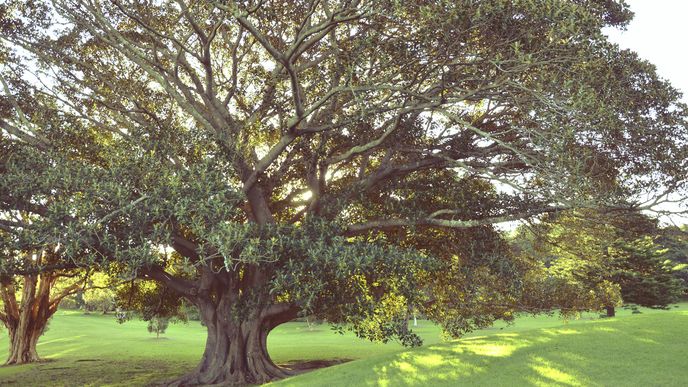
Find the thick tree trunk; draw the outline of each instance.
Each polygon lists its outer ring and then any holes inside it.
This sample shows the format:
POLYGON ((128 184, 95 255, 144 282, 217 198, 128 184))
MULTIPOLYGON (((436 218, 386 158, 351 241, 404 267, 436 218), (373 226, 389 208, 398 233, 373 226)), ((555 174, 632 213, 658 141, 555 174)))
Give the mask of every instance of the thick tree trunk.
POLYGON ((168 386, 223 385, 234 385, 261 384, 269 381, 286 377, 293 373, 289 370, 281 368, 272 361, 267 350, 267 336, 274 327, 295 317, 297 312, 293 309, 282 310, 278 313, 269 313, 275 306, 269 307, 264 310, 254 311, 250 314, 259 317, 241 322, 234 321, 228 306, 222 304, 215 308, 207 303, 201 303, 201 316, 207 328, 208 335, 204 353, 200 363, 193 372, 179 379, 169 382, 168 386))
POLYGON ((605 307, 606 311, 606 316, 609 317, 615 317, 615 307, 613 306, 607 306, 605 307))
POLYGON ((17 291, 14 278, 7 276, 0 277, 0 297, 3 302, 3 307, 0 313, 0 320, 7 329, 9 337, 9 355, 6 362, 7 365, 30 363, 40 361, 37 351, 37 344, 40 337, 44 332, 50 319, 57 309, 60 300, 76 288, 76 284, 66 289, 56 297, 51 299, 51 290, 58 276, 51 273, 44 273, 39 275, 35 274, 22 276, 22 283, 21 300, 17 301, 17 291))
POLYGON ((9 344, 9 355, 6 364, 9 365, 30 363, 40 361, 37 351, 37 343, 45 328, 47 321, 42 323, 35 322, 32 324, 27 324, 23 327, 19 327, 9 330, 10 341, 9 344))
POLYGON ((50 305, 49 302, 42 297, 32 297, 26 303, 22 302, 21 307, 14 315, 3 315, 4 323, 8 331, 9 339, 9 355, 6 363, 7 365, 28 363, 40 361, 36 348, 38 340, 45 330, 48 321, 55 311, 55 307, 50 305))
POLYGON ((2 297, 5 304, 5 312, 2 316, 3 322, 8 331, 9 337, 9 354, 6 365, 32 363, 40 360, 36 348, 39 337, 43 334, 48 321, 55 311, 57 305, 50 302, 50 289, 55 279, 47 275, 38 284, 38 276, 25 276, 23 285, 22 300, 19 305, 15 298, 14 287, 5 282, 2 293, 2 297))
MULTIPOLYGON (((154 273, 157 277, 184 294, 198 306, 202 320, 207 329, 208 334, 204 353, 199 365, 193 372, 169 383, 170 386, 219 385, 235 385, 260 384, 289 376, 292 372, 277 366, 271 359, 267 350, 267 335, 275 327, 296 317, 298 310, 295 306, 273 303, 268 286, 271 275, 271 269, 269 265, 264 266, 247 264, 238 270, 216 272, 205 266, 200 267, 200 279, 192 291, 185 282, 172 280, 169 275, 154 273)), ((268 207, 262 188, 253 181, 246 191, 249 207, 247 215, 251 222, 262 225, 274 223, 274 219, 268 207)), ((193 258, 196 254, 195 249, 189 247, 180 239, 173 243, 173 247, 187 253, 193 258)), ((245 169, 244 180, 251 180, 252 170, 245 169)))

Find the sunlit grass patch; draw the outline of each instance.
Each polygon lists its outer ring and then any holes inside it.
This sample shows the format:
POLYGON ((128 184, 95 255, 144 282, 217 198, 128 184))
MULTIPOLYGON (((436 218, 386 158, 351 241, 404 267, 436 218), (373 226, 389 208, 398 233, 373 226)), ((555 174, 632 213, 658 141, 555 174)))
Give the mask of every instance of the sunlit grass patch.
POLYGON ((546 386, 684 386, 688 377, 688 337, 684 334, 688 323, 688 312, 679 311, 660 311, 611 319, 568 324, 555 328, 525 330, 514 333, 487 335, 415 349, 400 353, 360 360, 274 383, 275 387, 294 386, 546 386))
POLYGON ((544 359, 544 358, 537 356, 532 356, 531 361, 530 368, 538 373, 540 377, 529 380, 536 385, 550 385, 549 381, 570 386, 580 386, 582 385, 575 376, 562 370, 562 366, 553 363, 544 359), (545 377, 545 381, 541 380, 545 377))

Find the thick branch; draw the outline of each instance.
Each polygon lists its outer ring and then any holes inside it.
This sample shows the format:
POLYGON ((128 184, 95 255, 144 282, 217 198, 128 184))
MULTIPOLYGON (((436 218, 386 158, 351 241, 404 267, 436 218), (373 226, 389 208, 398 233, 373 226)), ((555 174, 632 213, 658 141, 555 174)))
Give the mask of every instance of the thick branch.
POLYGON ((561 211, 566 209, 566 207, 545 207, 531 210, 498 216, 467 220, 440 219, 432 216, 446 215, 454 212, 450 210, 445 210, 437 211, 427 217, 418 219, 410 219, 394 218, 373 220, 363 223, 354 224, 347 227, 344 232, 345 235, 355 235, 378 229, 386 229, 403 227, 426 226, 448 228, 468 228, 480 226, 524 219, 541 214, 561 211))
POLYGON ((161 268, 157 266, 151 266, 153 267, 144 268, 139 271, 139 278, 152 279, 162 283, 166 286, 183 295, 189 297, 195 297, 198 293, 198 286, 190 281, 171 275, 161 268))

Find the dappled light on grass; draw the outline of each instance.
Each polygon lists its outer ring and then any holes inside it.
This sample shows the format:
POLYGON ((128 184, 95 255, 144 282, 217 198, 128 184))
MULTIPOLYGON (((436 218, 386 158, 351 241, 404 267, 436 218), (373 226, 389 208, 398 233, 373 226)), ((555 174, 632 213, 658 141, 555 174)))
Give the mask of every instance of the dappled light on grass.
POLYGON ((500 357, 505 357, 510 355, 516 350, 529 344, 528 342, 521 339, 515 334, 497 334, 490 337, 482 337, 463 340, 453 347, 453 351, 457 353, 470 353, 481 356, 500 357))
MULTIPOLYGON (((493 363, 493 359, 507 359, 518 350, 536 344, 540 344, 550 341, 549 337, 541 337, 531 340, 526 339, 516 334, 506 334, 487 337, 479 337, 457 342, 450 345, 441 345, 415 351, 410 351, 399 355, 389 365, 380 367, 375 370, 379 377, 378 381, 367 384, 372 385, 433 385, 439 382, 449 384, 486 373, 493 363)), ((553 367, 543 359, 537 359, 540 363, 532 367, 540 376, 560 382, 576 380, 574 377, 553 367)))
POLYGON ((76 353, 83 351, 85 345, 81 344, 74 344, 76 345, 72 345, 61 351, 53 353, 50 354, 49 358, 58 358, 62 357, 67 354, 76 353))
POLYGON ((511 355, 518 347, 514 345, 494 344, 485 344, 469 349, 474 353, 478 355, 487 356, 503 357, 511 355))
POLYGON ((578 334, 582 333, 578 330, 570 329, 543 329, 543 332, 548 335, 567 335, 578 334))
POLYGON ((649 344, 661 344, 655 340, 648 338, 639 337, 634 339, 635 340, 642 343, 649 344))
POLYGON ((581 386, 582 384, 572 375, 562 370, 561 366, 557 365, 538 356, 532 356, 532 363, 530 367, 547 380, 543 382, 542 380, 536 379, 532 379, 531 381, 534 385, 543 386, 551 385, 551 382, 555 382, 561 384, 569 386, 581 386))
POLYGON ((604 326, 600 326, 602 327, 596 327, 595 329, 596 331, 605 332, 616 332, 619 330, 610 327, 604 326))
POLYGON ((419 355, 415 356, 415 362, 422 366, 427 367, 434 367, 442 365, 446 361, 442 355, 436 354, 427 354, 425 355, 419 355))
POLYGON ((40 341, 37 345, 37 347, 40 347, 49 344, 75 341, 85 336, 83 335, 77 335, 79 336, 75 336, 60 338, 44 341, 40 341))
POLYGON ((416 354, 413 352, 408 352, 398 355, 396 360, 392 361, 391 364, 373 368, 378 378, 375 380, 369 380, 366 384, 372 386, 424 385, 427 385, 438 379, 448 381, 453 380, 457 380, 463 376, 486 371, 484 367, 474 364, 462 362, 457 358, 436 353, 428 353, 416 354))
POLYGON ((50 359, 59 359, 65 355, 75 353, 82 352, 88 344, 85 344, 83 340, 79 341, 86 336, 84 335, 77 335, 64 338, 55 339, 44 342, 39 342, 37 346, 40 350, 43 346, 52 345, 59 343, 61 349, 60 351, 49 353, 51 354, 45 358, 50 359))
POLYGON ((688 375, 688 369, 685 365, 685 351, 688 341, 684 333, 688 322, 688 314, 682 311, 670 312, 660 312, 567 324, 558 328, 547 328, 475 337, 413 349, 398 354, 374 357, 303 375, 275 383, 276 386, 450 386, 464 385, 469 386, 561 386, 646 385, 683 386, 688 375))

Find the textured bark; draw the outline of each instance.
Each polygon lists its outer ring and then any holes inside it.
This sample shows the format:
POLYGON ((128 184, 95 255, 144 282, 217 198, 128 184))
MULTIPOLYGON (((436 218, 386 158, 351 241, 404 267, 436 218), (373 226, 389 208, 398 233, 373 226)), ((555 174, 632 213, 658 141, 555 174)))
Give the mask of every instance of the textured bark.
POLYGON ((37 353, 36 346, 39 338, 43 333, 49 319, 57 308, 51 308, 50 297, 50 290, 55 281, 55 277, 47 274, 41 276, 37 275, 27 275, 23 277, 23 286, 21 302, 16 302, 16 290, 11 278, 7 277, 3 278, 1 291, 4 307, 2 318, 4 324, 8 331, 9 337, 9 354, 6 364, 21 364, 39 361, 40 359, 37 353))
MULTIPOLYGON (((271 272, 269 266, 249 264, 227 271, 223 263, 219 263, 215 271, 210 268, 212 264, 208 262, 208 266, 199 267, 200 278, 192 283, 172 276, 163 271, 152 268, 146 272, 151 278, 162 282, 186 297, 197 305, 208 334, 202 359, 194 371, 178 379, 168 382, 168 386, 231 385, 260 384, 292 375, 292 371, 277 366, 271 359, 267 350, 267 337, 270 331, 279 325, 295 318, 299 309, 292 305, 274 303, 268 289, 271 272)), ((245 186, 248 201, 247 216, 251 221, 260 224, 271 224, 274 219, 268 207, 263 190, 258 184, 245 186)), ((197 259, 196 249, 191 243, 178 236, 173 242, 173 247, 191 259, 197 259)))
POLYGON ((6 362, 7 365, 28 363, 40 361, 36 348, 38 340, 44 332, 49 320, 56 311, 60 301, 78 287, 76 283, 51 299, 51 291, 59 275, 54 273, 44 273, 20 276, 22 283, 21 299, 17 300, 17 289, 15 285, 16 278, 5 276, 0 277, 0 296, 3 302, 3 308, 0 314, 0 320, 7 329, 9 337, 9 355, 6 362))
MULTIPOLYGON (((276 365, 271 359, 267 350, 267 335, 275 327, 296 317, 298 309, 288 305, 276 305, 267 303, 267 295, 254 292, 250 299, 255 302, 246 304, 231 283, 218 288, 220 274, 208 275, 201 282, 201 290, 194 301, 199 308, 202 320, 207 329, 207 338, 204 352, 201 361, 194 371, 167 384, 171 386, 219 385, 235 385, 258 384, 289 376, 291 372, 276 365), (211 292, 206 292, 202 289, 215 289, 211 292)), ((262 282, 261 275, 255 273, 245 277, 246 281, 252 282, 251 276, 262 282)))
POLYGON ((6 365, 30 363, 40 361, 36 347, 39 338, 42 334, 46 324, 33 324, 32 328, 28 329, 10 330, 9 333, 10 338, 9 349, 9 354, 6 365))
POLYGON ((193 372, 169 383, 170 386, 211 385, 234 385, 259 384, 289 376, 291 372, 276 365, 271 359, 267 351, 267 337, 270 331, 282 321, 290 319, 291 314, 284 314, 276 320, 264 317, 258 319, 235 323, 224 308, 217 308, 216 310, 208 309, 202 311, 203 320, 207 327, 208 334, 204 353, 200 363, 193 372))
POLYGON ((609 317, 615 317, 615 307, 611 306, 607 306, 606 308, 605 306, 606 312, 606 316, 609 317))

